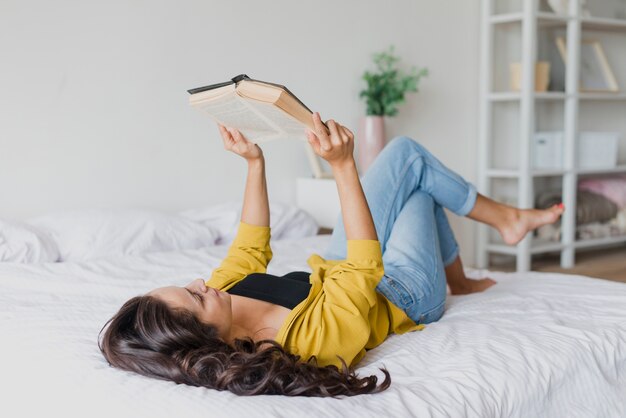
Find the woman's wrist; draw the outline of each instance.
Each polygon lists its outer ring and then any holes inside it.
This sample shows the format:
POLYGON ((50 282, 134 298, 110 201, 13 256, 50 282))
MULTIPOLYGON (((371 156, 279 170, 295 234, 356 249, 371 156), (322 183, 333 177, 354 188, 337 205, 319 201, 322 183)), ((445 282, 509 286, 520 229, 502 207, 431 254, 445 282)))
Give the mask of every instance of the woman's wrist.
POLYGON ((250 158, 246 159, 247 162, 249 166, 260 165, 264 165, 265 161, 264 162, 264 157, 262 154, 261 156, 253 158, 250 158))
POLYGON ((338 173, 347 171, 351 171, 356 170, 356 164, 353 157, 339 162, 335 162, 329 165, 334 173, 338 173))

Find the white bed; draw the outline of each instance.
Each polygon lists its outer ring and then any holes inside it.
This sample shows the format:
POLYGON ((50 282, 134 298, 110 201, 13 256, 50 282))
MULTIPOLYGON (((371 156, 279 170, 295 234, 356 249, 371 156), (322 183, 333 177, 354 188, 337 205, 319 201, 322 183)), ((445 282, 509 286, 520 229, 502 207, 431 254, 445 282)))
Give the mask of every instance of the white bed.
MULTIPOLYGON (((0 417, 34 416, 75 417, 99 416, 120 417, 250 417, 269 416, 292 417, 409 416, 434 417, 626 417, 626 285, 587 277, 544 273, 514 274, 467 270, 469 277, 482 277, 485 273, 500 283, 483 293, 449 297, 443 318, 420 332, 390 336, 386 342, 368 353, 357 371, 362 374, 381 374, 376 368, 385 365, 393 377, 391 388, 383 393, 339 399, 321 398, 293 398, 277 396, 239 397, 232 394, 151 379, 109 367, 95 344, 100 328, 127 299, 156 287, 173 284, 182 285, 195 278, 208 276, 226 253, 227 243, 193 250, 114 256, 88 261, 30 264, 0 263, 0 371, 2 375, 0 417)), ((298 239, 273 240, 274 258, 267 271, 276 274, 307 268, 307 256, 321 252, 329 240, 328 234, 298 239)))

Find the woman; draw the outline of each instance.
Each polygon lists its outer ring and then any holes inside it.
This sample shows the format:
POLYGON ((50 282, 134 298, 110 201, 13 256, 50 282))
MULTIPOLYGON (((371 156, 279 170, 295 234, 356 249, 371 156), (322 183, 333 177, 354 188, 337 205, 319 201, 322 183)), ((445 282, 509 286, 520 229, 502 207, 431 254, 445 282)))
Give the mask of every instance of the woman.
POLYGON ((381 344, 389 334, 418 330, 443 316, 447 281, 453 294, 479 292, 496 283, 492 279, 471 280, 465 277, 455 240, 442 207, 497 228, 507 243, 515 244, 532 229, 556 220, 563 211, 562 205, 544 210, 522 210, 495 202, 479 194, 474 186, 447 168, 418 143, 404 136, 393 139, 364 176, 362 188, 353 157, 353 132, 330 119, 327 132, 318 113, 313 114, 314 131, 307 130, 308 139, 317 154, 330 164, 337 184, 342 212, 324 258, 315 254, 307 260, 312 272, 293 272, 279 278, 265 273, 271 259, 269 210, 263 154, 258 146, 247 141, 238 131, 219 126, 225 148, 248 160, 248 174, 239 229, 226 257, 207 281, 198 278, 184 287, 162 287, 127 301, 101 332, 100 348, 111 365, 152 377, 246 395, 269 394, 320 396, 351 395, 380 392, 390 386, 390 375, 384 370, 385 380, 377 386, 377 376, 359 378, 352 369, 369 349, 381 344))

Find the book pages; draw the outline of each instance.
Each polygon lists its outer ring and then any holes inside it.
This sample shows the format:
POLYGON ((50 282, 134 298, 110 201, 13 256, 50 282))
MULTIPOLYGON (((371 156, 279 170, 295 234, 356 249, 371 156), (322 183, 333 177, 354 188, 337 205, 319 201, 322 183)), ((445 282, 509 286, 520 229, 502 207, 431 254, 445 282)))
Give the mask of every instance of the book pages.
POLYGON ((275 136, 256 141, 256 143, 263 142, 274 139, 292 139, 304 141, 308 159, 315 178, 333 178, 332 173, 325 173, 320 162, 319 158, 315 153, 312 147, 307 141, 305 131, 306 126, 298 120, 277 106, 272 104, 251 99, 244 100, 248 106, 260 116, 266 119, 268 123, 275 126, 280 133, 275 136))
POLYGON ((245 99, 243 99, 233 92, 211 100, 201 101, 193 103, 193 106, 208 113, 208 115, 218 123, 228 127, 236 127, 249 140, 256 143, 260 141, 272 139, 283 134, 281 130, 276 129, 276 126, 268 122, 266 118, 251 110, 245 99))
POLYGON ((306 126, 283 110, 273 104, 251 99, 246 99, 245 102, 252 110, 262 117, 280 133, 276 138, 287 139, 298 139, 304 141, 306 140, 305 129, 306 126))

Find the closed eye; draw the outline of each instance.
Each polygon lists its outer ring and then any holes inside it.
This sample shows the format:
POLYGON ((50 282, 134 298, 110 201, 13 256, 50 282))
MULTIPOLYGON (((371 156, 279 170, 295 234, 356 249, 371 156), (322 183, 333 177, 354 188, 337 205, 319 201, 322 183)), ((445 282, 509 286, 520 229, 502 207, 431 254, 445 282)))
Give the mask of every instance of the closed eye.
POLYGON ((184 288, 187 292, 199 301, 202 302, 204 299, 203 295, 202 295, 198 293, 193 292, 186 288, 184 288))

